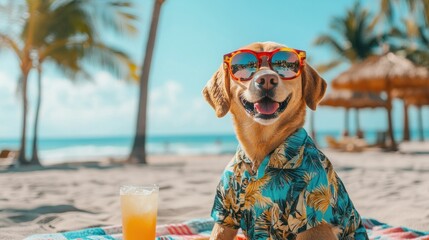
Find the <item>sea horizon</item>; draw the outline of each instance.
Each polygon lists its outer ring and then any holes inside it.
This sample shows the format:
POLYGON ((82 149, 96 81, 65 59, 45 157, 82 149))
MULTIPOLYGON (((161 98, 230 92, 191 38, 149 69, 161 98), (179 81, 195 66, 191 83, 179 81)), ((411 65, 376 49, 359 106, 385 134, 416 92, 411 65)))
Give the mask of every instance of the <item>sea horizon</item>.
MULTIPOLYGON (((39 139, 39 152, 40 157, 44 163, 52 164, 57 163, 99 159, 108 157, 117 158, 126 157, 131 149, 134 136, 100 136, 96 137, 48 137, 39 139)), ((149 155, 170 154, 185 155, 224 154, 233 154, 238 146, 238 142, 234 134, 183 134, 179 135, 152 135, 147 137, 147 151, 149 155)), ((325 140, 326 136, 331 136, 338 139, 343 131, 316 131, 316 142, 320 148, 328 147, 325 140)), ((19 150, 19 139, 15 138, 0 138, 0 150, 4 149, 15 150, 19 150)), ((376 142, 378 131, 365 131, 365 139, 370 145, 376 142)), ((412 141, 418 141, 418 131, 414 129, 410 131, 412 141)), ((402 138, 402 130, 398 128, 395 132, 396 141, 400 142, 402 138)), ((31 153, 31 146, 32 142, 28 138, 27 143, 27 154, 31 153)), ((425 129, 424 135, 429 137, 429 129, 425 129)), ((351 132, 352 137, 355 132, 351 132)))

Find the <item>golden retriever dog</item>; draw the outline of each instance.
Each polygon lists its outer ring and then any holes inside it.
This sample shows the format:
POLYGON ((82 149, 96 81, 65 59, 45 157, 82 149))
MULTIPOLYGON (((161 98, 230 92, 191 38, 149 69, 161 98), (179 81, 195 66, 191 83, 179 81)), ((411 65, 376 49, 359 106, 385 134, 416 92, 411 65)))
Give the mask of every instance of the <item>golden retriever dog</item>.
POLYGON ((343 185, 328 160, 316 147, 303 128, 307 106, 314 111, 324 95, 326 88, 326 83, 313 68, 305 62, 305 52, 272 42, 259 42, 251 44, 224 56, 224 61, 203 89, 203 95, 208 103, 212 106, 219 118, 231 112, 237 138, 239 142, 239 147, 234 157, 225 169, 217 189, 212 213, 215 223, 210 239, 234 239, 240 228, 247 239, 367 239, 366 232, 362 225, 360 216, 353 206, 343 185))

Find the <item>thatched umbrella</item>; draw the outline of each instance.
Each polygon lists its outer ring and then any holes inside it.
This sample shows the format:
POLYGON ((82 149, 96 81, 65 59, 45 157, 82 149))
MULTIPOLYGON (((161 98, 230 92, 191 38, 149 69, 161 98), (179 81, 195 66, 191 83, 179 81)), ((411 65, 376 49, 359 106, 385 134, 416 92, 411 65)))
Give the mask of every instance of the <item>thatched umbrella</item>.
POLYGON ((391 149, 396 150, 397 148, 393 132, 392 115, 391 111, 392 101, 392 90, 395 89, 420 88, 429 86, 429 70, 423 67, 419 67, 415 65, 410 61, 405 58, 396 55, 392 53, 388 53, 383 55, 370 57, 359 63, 352 65, 350 69, 342 73, 332 81, 332 86, 337 89, 350 89, 358 91, 386 92, 387 98, 388 131, 391 144, 391 149))
POLYGON ((404 119, 403 138, 404 141, 410 141, 409 119, 408 108, 410 105, 416 105, 418 112, 419 128, 419 132, 420 140, 423 141, 423 132, 421 112, 421 107, 425 105, 429 105, 429 88, 422 88, 418 89, 412 89, 392 90, 392 97, 400 98, 403 102, 404 119))
POLYGON ((348 127, 349 126, 348 122, 349 120, 348 115, 349 109, 353 108, 356 109, 356 122, 357 134, 359 138, 362 132, 360 128, 359 119, 359 109, 366 108, 376 108, 380 107, 387 108, 387 103, 380 95, 376 93, 366 92, 362 92, 346 90, 335 90, 335 89, 324 97, 320 103, 321 106, 341 107, 345 108, 346 112, 345 119, 345 134, 343 135, 348 135, 349 132, 348 127))

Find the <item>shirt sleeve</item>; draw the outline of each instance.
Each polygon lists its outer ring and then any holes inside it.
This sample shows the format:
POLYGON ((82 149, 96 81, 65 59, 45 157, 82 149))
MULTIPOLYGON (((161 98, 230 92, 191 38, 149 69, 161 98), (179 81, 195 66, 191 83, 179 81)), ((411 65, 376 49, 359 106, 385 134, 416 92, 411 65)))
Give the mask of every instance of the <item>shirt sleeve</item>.
POLYGON ((361 218, 359 214, 355 208, 341 180, 336 176, 337 182, 337 200, 334 206, 334 213, 338 214, 337 219, 338 224, 342 229, 340 239, 368 239, 368 236, 366 230, 363 225, 361 218))
POLYGON ((224 226, 230 227, 231 228, 238 229, 240 225, 239 210, 239 204, 238 204, 236 191, 234 191, 234 178, 233 173, 226 169, 222 175, 221 179, 217 187, 216 193, 212 210, 211 215, 215 222, 224 226))

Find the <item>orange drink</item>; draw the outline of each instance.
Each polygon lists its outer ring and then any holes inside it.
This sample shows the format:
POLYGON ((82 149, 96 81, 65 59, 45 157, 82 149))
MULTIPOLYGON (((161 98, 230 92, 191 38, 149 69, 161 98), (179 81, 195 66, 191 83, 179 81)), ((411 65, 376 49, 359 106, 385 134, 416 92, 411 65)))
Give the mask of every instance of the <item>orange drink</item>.
POLYGON ((157 185, 145 186, 137 186, 127 185, 120 188, 121 207, 122 217, 123 239, 126 240, 154 240, 156 235, 156 225, 158 202, 158 195, 159 189, 157 185))

